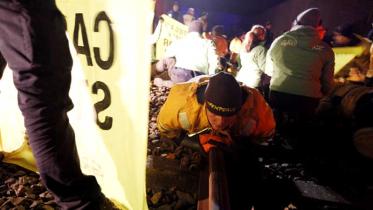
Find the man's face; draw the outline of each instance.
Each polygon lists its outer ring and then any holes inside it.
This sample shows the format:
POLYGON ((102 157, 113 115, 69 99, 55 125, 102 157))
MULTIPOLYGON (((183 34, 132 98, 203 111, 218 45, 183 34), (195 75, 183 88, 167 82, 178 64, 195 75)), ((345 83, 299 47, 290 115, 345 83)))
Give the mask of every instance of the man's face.
POLYGON ((259 41, 264 41, 265 39, 265 31, 261 28, 255 28, 253 32, 255 33, 259 41))
POLYGON ((193 8, 189 8, 187 13, 194 16, 194 9, 193 8))
POLYGON ((179 9, 179 5, 175 4, 173 6, 173 11, 178 11, 179 9))
POLYGON ((351 40, 351 39, 337 32, 334 32, 333 37, 333 41, 334 39, 335 44, 341 45, 348 44, 351 40))
POLYGON ((236 115, 230 116, 223 116, 217 115, 211 112, 207 109, 206 111, 208 120, 213 130, 218 131, 222 131, 227 130, 233 126, 236 121, 237 117, 236 115))

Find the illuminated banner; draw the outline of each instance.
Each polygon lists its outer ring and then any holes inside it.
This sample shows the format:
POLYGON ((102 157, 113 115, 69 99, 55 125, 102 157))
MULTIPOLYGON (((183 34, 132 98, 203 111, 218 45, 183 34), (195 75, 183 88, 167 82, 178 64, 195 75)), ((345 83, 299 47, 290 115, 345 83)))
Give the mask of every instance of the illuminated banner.
POLYGON ((18 107, 17 98, 17 91, 13 83, 13 77, 11 69, 6 68, 4 72, 3 76, 0 81, 0 127, 0 151, 6 151, 4 161, 10 163, 17 164, 25 168, 35 171, 36 169, 36 163, 25 138, 25 129, 23 125, 23 117, 18 107))
POLYGON ((175 40, 179 39, 183 37, 187 34, 189 28, 185 25, 166 15, 162 15, 158 23, 154 33, 153 36, 153 42, 156 43, 155 59, 159 60, 162 59, 167 47, 175 40))
MULTIPOLYGON (((120 203, 124 209, 142 210, 147 209, 145 184, 147 143, 148 111, 151 50, 149 40, 155 0, 136 1, 122 0, 57 0, 58 6, 66 18, 71 51, 74 58, 70 96, 74 103, 74 109, 69 112, 70 121, 74 129, 82 168, 85 174, 94 174, 106 196, 120 203)), ((15 162, 25 167, 33 169, 33 159, 29 155, 28 147, 24 143, 24 135, 23 120, 18 108, 16 100, 16 91, 12 82, 11 71, 6 69, 3 77, 0 81, 0 117, 0 149, 7 152, 5 159, 9 162, 15 162)))
POLYGON ((364 49, 364 47, 362 46, 356 46, 352 47, 341 47, 333 48, 333 50, 335 54, 335 69, 334 74, 336 74, 343 69, 343 67, 347 65, 352 60, 357 56, 361 55, 363 53, 364 49))

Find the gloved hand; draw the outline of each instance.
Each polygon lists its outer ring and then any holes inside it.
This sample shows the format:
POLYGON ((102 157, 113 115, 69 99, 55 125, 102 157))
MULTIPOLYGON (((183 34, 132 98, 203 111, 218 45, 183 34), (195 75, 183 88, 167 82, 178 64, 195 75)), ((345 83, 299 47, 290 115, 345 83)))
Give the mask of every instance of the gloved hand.
POLYGON ((233 142, 228 132, 220 132, 218 133, 213 133, 203 134, 199 135, 199 139, 200 143, 202 146, 203 150, 207 153, 209 152, 211 148, 218 146, 219 147, 229 147, 232 143, 233 142))

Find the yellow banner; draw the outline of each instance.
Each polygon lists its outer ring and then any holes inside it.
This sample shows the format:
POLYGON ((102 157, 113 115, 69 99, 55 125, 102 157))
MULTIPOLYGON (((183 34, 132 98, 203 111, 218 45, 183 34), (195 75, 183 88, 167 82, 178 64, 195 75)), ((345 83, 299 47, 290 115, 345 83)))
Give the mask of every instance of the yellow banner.
POLYGON ((172 42, 183 37, 187 34, 189 28, 185 25, 166 15, 162 15, 158 23, 154 33, 153 36, 153 40, 156 44, 156 52, 155 59, 158 60, 162 59, 167 48, 172 42))
POLYGON ((335 54, 335 69, 334 74, 337 74, 341 69, 342 71, 343 67, 353 60, 356 56, 358 56, 362 54, 365 48, 362 46, 355 46, 353 47, 341 47, 333 48, 333 50, 335 54))
POLYGON ((25 134, 26 132, 23 123, 23 117, 18 107, 17 98, 17 91, 13 83, 13 78, 12 71, 8 68, 6 68, 3 75, 2 79, 0 81, 0 145, 0 151, 4 151, 4 161, 10 163, 17 164, 27 169, 35 171, 36 169, 36 163, 30 150, 25 139, 25 134))
MULTIPOLYGON (((95 175, 102 189, 106 196, 119 202, 126 209, 140 210, 147 209, 145 184, 147 143, 148 111, 151 49, 149 40, 155 0, 132 1, 126 0, 57 0, 58 6, 66 18, 68 27, 68 36, 71 44, 70 48, 74 59, 70 96, 74 103, 74 108, 69 114, 70 121, 74 129, 83 173, 95 175)), ((9 152, 25 147, 23 121, 16 102, 16 92, 11 82, 10 70, 6 69, 5 75, 0 82, 0 88, 4 85, 4 95, 1 89, 0 98, 2 102, 0 108, 0 149, 9 152)), ((25 161, 32 162, 32 158, 25 156, 25 161)))

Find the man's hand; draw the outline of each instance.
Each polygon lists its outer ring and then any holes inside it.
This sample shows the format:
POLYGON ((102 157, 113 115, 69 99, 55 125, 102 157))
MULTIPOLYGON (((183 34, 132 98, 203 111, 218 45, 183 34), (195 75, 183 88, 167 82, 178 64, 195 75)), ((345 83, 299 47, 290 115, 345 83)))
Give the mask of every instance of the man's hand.
POLYGON ((233 142, 228 132, 218 132, 220 133, 204 134, 199 135, 199 139, 201 146, 202 144, 203 150, 207 153, 208 153, 212 147, 219 147, 224 148, 224 147, 228 148, 232 143, 233 142))

